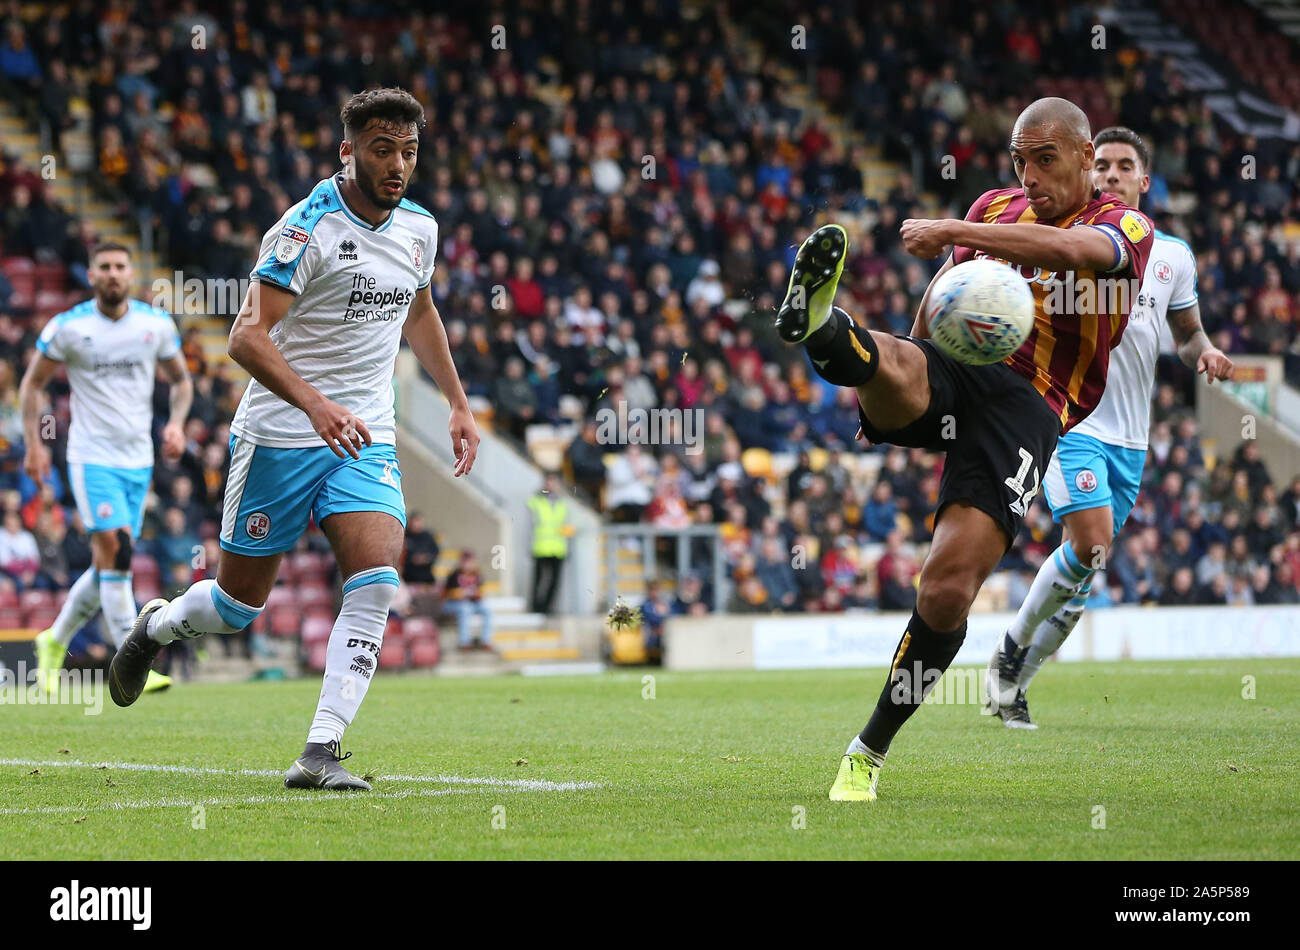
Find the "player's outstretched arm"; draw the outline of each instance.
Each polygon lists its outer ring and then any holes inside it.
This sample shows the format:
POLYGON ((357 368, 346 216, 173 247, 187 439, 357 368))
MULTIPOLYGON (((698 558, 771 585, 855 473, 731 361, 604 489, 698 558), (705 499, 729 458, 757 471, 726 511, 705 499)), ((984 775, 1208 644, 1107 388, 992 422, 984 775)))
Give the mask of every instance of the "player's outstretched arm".
POLYGON ((457 477, 471 470, 477 453, 479 434, 451 356, 446 331, 431 294, 428 286, 417 291, 402 332, 418 361, 431 375, 451 405, 450 432, 453 449, 457 462, 453 474, 457 477))
POLYGON ((345 452, 359 459, 359 450, 373 442, 364 422, 343 407, 328 399, 294 372, 269 336, 270 330, 285 317, 294 298, 290 292, 257 280, 251 286, 242 308, 232 327, 228 345, 228 354, 263 386, 307 414, 315 430, 337 456, 343 457, 345 452))
POLYGON ((1206 375, 1208 382, 1212 384, 1214 380, 1228 380, 1234 367, 1231 359, 1211 343, 1202 326, 1198 304, 1193 303, 1189 308, 1167 311, 1167 319, 1180 359, 1186 366, 1206 375))
POLYGON ((189 414, 193 397, 193 384, 183 353, 178 353, 171 358, 162 362, 159 366, 170 383, 169 406, 169 418, 162 434, 162 444, 163 455, 170 460, 179 459, 184 452, 186 441, 184 433, 184 426, 189 414))
POLYGON ((967 247, 1013 263, 1056 271, 1081 270, 1108 272, 1116 268, 1116 243, 1110 236, 1097 227, 1086 226, 1063 229, 1034 224, 994 224, 970 222, 958 219, 906 219, 900 230, 905 249, 916 257, 933 258, 950 245, 967 247))
MULTIPOLYGON (((24 470, 38 485, 49 475, 51 462, 51 454, 41 431, 41 417, 47 404, 43 394, 59 363, 39 352, 29 365, 20 384, 20 401, 25 447, 24 470)), ((49 438, 53 438, 53 433, 48 433, 49 438)))

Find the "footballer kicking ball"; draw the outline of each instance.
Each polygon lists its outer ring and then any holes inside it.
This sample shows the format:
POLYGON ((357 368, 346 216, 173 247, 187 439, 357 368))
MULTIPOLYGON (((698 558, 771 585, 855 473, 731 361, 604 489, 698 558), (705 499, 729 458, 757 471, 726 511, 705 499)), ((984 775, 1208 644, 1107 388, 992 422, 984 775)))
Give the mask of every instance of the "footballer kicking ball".
POLYGON ((943 353, 961 362, 972 365, 985 365, 1000 362, 1023 345, 1033 326, 1035 311, 1033 294, 1024 278, 1008 265, 989 259, 976 259, 955 266, 943 274, 931 289, 926 319, 931 338, 943 353))

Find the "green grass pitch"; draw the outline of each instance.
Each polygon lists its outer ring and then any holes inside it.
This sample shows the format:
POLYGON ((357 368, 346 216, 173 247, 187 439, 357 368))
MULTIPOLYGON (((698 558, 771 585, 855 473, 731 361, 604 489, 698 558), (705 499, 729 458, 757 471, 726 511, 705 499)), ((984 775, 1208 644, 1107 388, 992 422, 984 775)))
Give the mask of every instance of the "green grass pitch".
POLYGON ((372 793, 288 792, 281 774, 299 751, 318 692, 317 681, 181 686, 121 711, 107 702, 100 716, 84 716, 81 706, 0 706, 0 857, 70 859, 815 858, 1294 859, 1300 851, 1294 723, 1300 720, 1300 658, 1227 661, 1051 664, 1030 694, 1039 732, 1006 731, 971 705, 926 705, 895 741, 876 803, 830 803, 826 797, 844 746, 864 721, 884 676, 881 670, 693 674, 629 670, 590 677, 459 679, 385 675, 378 678, 344 744, 352 771, 376 775, 372 793), (125 765, 184 766, 190 771, 128 769, 125 765), (1243 677, 1253 677, 1255 699, 1243 698, 1243 677))

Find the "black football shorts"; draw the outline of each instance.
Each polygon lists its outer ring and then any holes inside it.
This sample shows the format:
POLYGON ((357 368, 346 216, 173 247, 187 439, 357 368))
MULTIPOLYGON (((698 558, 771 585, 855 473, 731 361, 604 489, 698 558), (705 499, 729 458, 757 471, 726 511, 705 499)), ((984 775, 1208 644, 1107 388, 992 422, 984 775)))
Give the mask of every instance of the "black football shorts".
POLYGON ((973 367, 942 354, 931 340, 900 337, 921 348, 927 357, 931 399, 927 412, 903 428, 884 433, 872 426, 859 407, 863 435, 872 442, 947 452, 938 499, 938 516, 949 502, 965 501, 990 515, 1006 532, 1008 548, 1015 538, 1029 506, 1037 492, 1060 433, 1060 421, 1029 381, 1002 363, 973 367))

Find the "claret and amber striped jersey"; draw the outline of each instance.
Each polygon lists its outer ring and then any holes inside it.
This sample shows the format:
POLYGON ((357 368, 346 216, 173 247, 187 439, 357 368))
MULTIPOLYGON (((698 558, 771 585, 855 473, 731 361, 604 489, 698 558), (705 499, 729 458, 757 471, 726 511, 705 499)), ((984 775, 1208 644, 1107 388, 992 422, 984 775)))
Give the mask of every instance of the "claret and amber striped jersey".
MULTIPOLYGON (((1095 190, 1087 204, 1075 212, 1052 221, 1039 221, 1020 188, 991 190, 977 199, 966 216, 966 221, 990 223, 1036 223, 1059 228, 1090 226, 1101 228, 1115 243, 1115 266, 1108 272, 1085 270, 1060 273, 1026 266, 1016 267, 1032 288, 1035 300, 1035 324, 1024 344, 1003 362, 1029 380, 1059 417, 1063 433, 1085 418, 1098 405, 1105 388, 1110 350, 1120 342, 1131 308, 1136 304, 1140 285, 1153 244, 1155 229, 1146 217, 1111 194, 1095 190)), ((964 247, 954 248, 954 263, 992 255, 964 247)))

